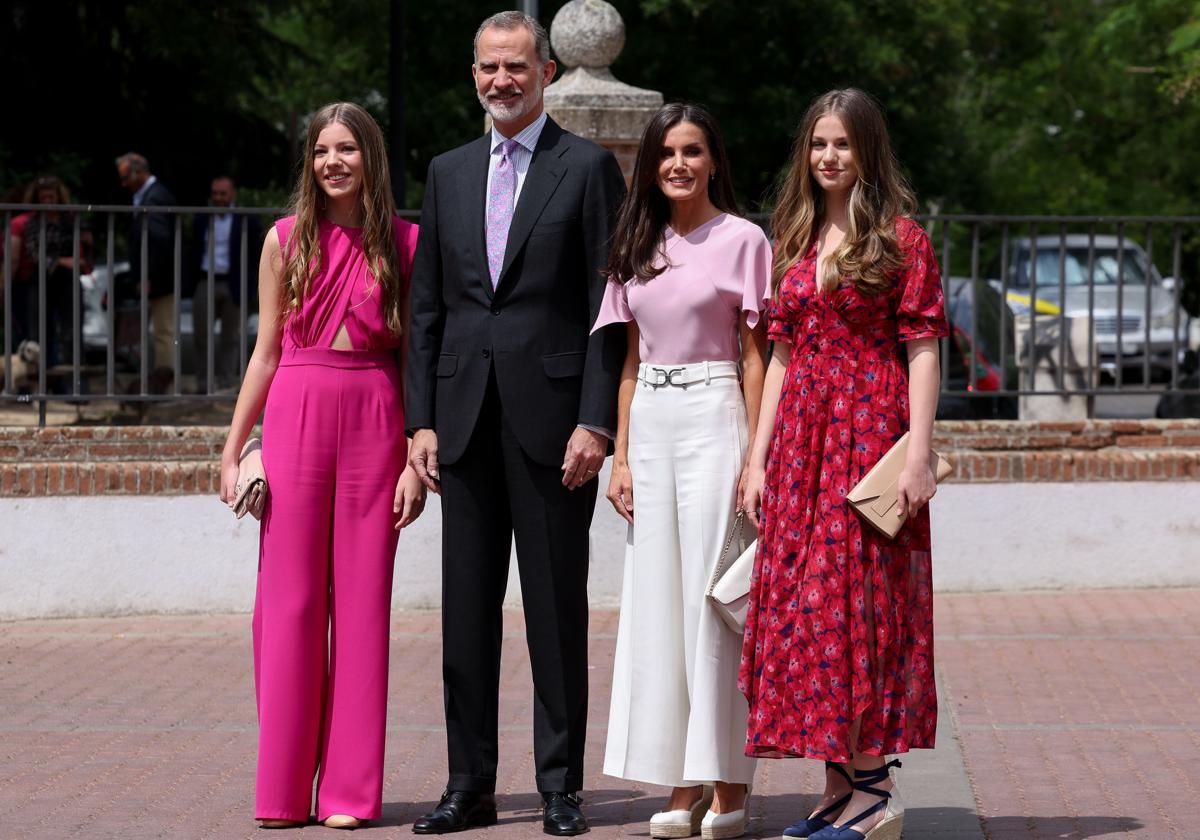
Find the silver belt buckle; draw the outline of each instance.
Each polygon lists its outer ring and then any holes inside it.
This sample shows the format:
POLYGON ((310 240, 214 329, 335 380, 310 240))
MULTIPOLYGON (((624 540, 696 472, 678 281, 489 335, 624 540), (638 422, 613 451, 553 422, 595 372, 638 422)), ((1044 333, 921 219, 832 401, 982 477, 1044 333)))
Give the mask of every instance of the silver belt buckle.
POLYGON ((647 385, 657 390, 662 387, 679 387, 685 389, 688 387, 688 383, 682 381, 682 377, 685 372, 685 368, 675 368, 669 369, 651 366, 648 371, 654 375, 653 381, 648 378, 644 379, 647 385), (680 376, 680 381, 676 381, 676 376, 680 376))

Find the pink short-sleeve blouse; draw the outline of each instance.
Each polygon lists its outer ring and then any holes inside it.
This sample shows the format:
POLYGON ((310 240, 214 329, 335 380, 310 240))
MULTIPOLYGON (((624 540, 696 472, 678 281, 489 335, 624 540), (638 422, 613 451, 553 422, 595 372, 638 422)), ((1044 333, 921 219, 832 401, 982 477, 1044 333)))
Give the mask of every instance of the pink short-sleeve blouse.
POLYGON ((609 281, 593 331, 609 324, 634 321, 640 330, 640 361, 657 365, 686 364, 704 361, 737 361, 740 357, 738 326, 740 312, 746 312, 749 326, 756 326, 769 301, 772 254, 769 240, 756 224, 736 216, 722 213, 682 237, 668 227, 664 230, 663 249, 668 266, 662 274, 648 280, 609 281))

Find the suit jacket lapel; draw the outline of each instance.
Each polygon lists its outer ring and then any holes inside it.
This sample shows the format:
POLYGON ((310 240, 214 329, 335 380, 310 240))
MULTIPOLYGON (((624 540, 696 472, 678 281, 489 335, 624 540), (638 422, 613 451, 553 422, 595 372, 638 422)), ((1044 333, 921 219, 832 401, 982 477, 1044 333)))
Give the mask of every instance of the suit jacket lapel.
POLYGON ((560 158, 567 148, 558 142, 564 131, 549 117, 543 128, 529 166, 509 231, 503 266, 497 288, 506 281, 507 274, 515 257, 528 238, 534 225, 566 172, 566 166, 560 158))
POLYGON ((472 144, 467 153, 465 162, 458 172, 457 182, 458 204, 462 213, 462 228, 464 232, 464 246, 468 252, 465 259, 466 264, 476 267, 489 297, 493 294, 486 253, 486 238, 485 211, 488 167, 490 154, 491 136, 490 131, 472 144))

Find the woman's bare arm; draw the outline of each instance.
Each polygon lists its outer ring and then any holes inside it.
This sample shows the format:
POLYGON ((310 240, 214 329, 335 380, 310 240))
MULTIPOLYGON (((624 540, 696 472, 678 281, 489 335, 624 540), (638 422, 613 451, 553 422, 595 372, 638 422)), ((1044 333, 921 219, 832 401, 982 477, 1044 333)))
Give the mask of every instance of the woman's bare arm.
POLYGON ((630 410, 637 383, 637 377, 640 364, 640 332, 635 322, 629 322, 627 326, 627 351, 622 370, 618 394, 618 421, 615 441, 612 474, 606 496, 618 514, 632 524, 633 520, 633 497, 632 478, 628 463, 628 450, 630 410))
POLYGON ((276 229, 272 227, 265 239, 259 266, 259 327, 256 341, 239 394, 231 424, 221 458, 221 500, 229 503, 236 495, 235 489, 240 451, 264 408, 268 392, 280 360, 282 348, 282 252, 276 229))

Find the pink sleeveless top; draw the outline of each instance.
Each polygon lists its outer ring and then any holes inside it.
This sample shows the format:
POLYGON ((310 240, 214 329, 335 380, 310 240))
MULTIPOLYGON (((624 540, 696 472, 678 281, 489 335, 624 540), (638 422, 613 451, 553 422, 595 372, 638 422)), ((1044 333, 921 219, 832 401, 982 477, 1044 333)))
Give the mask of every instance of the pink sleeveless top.
MULTIPOLYGON (((392 350, 406 339, 391 334, 387 327, 383 309, 381 292, 369 270, 361 242, 362 229, 344 227, 323 219, 319 223, 318 239, 321 253, 322 269, 312 283, 300 308, 288 317, 284 327, 283 348, 331 348, 340 327, 345 324, 353 350, 392 350)), ((402 294, 407 294, 419 226, 393 216, 393 222, 402 294)), ((283 253, 287 254, 287 243, 295 222, 295 215, 278 220, 275 225, 283 253)))

